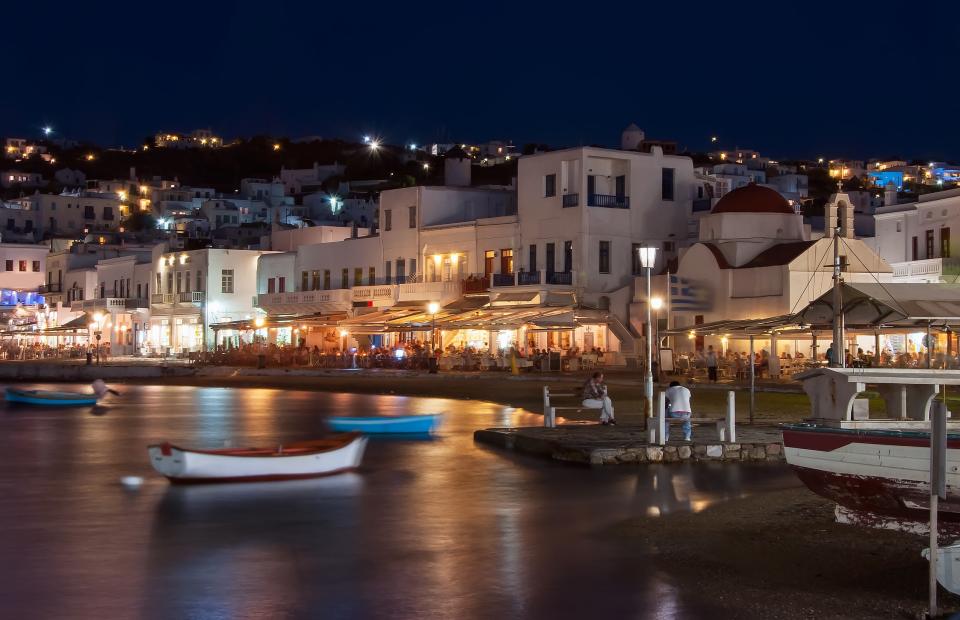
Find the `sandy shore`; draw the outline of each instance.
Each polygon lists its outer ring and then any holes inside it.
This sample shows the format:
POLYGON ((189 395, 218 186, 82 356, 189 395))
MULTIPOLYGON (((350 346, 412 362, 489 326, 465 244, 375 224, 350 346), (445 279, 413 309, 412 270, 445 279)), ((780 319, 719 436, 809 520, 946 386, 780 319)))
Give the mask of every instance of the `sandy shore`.
MULTIPOLYGON (((683 590, 682 596, 693 596, 719 607, 732 618, 924 618, 927 600, 927 563, 919 554, 927 546, 925 537, 837 524, 833 516, 833 504, 802 488, 771 492, 718 504, 697 513, 682 513, 631 520, 616 526, 605 534, 637 549, 638 558, 652 557, 656 567, 679 584, 699 583, 696 591, 683 590)), ((942 591, 941 608, 955 611, 960 609, 960 599, 942 591)))

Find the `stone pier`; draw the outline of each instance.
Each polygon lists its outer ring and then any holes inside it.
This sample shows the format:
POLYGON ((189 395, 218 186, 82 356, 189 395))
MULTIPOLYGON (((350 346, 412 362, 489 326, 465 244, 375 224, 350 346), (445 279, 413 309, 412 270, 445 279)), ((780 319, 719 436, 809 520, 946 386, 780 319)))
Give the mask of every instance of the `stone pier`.
MULTIPOLYGON (((522 453, 540 456, 560 461, 591 465, 611 465, 693 461, 783 461, 782 437, 776 425, 753 426, 738 426, 736 443, 719 441, 714 427, 695 426, 693 442, 672 440, 663 446, 649 444, 644 427, 622 425, 613 427, 585 424, 561 426, 553 429, 537 427, 507 428, 492 428, 475 431, 474 438, 477 442, 522 453)), ((679 429, 674 429, 675 434, 680 435, 679 429)))

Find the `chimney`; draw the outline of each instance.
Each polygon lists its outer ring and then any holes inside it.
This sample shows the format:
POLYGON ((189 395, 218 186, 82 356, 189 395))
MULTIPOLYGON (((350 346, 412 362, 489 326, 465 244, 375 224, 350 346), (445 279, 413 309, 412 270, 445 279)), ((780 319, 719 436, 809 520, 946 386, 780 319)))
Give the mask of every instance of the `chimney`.
POLYGON ((885 185, 884 196, 884 206, 896 205, 898 201, 897 190, 895 185, 891 180, 885 185))

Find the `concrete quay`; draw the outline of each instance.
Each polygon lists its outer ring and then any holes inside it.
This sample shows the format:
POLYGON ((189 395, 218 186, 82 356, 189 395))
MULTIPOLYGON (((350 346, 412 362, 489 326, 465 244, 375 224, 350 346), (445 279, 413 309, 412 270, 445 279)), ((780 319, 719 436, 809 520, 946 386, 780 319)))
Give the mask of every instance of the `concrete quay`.
POLYGON ((737 427, 737 442, 720 442, 713 427, 695 426, 693 442, 672 440, 663 446, 649 444, 645 427, 621 425, 612 427, 593 424, 573 424, 551 429, 538 427, 506 428, 492 428, 475 431, 474 438, 476 442, 522 453, 583 465, 632 465, 648 463, 694 461, 783 461, 782 438, 778 427, 773 425, 737 427))

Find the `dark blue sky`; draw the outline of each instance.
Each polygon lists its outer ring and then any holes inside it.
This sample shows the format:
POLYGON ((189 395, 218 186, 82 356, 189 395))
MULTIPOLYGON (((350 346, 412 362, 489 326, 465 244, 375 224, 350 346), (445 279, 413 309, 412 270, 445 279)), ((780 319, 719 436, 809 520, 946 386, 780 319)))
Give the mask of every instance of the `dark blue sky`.
POLYGON ((184 130, 209 126, 228 138, 262 133, 354 138, 365 132, 379 133, 391 143, 502 138, 565 145, 585 143, 616 144, 622 127, 633 120, 652 137, 675 139, 688 148, 707 148, 709 135, 718 134, 722 146, 752 147, 775 156, 888 156, 960 159, 960 125, 956 122, 960 92, 955 67, 960 54, 960 22, 948 4, 915 10, 905 3, 695 2, 485 2, 243 1, 227 3, 187 2, 72 2, 17 2, 5 7, 3 95, 0 99, 0 135, 36 135, 47 122, 62 136, 130 146, 158 130, 184 130))

